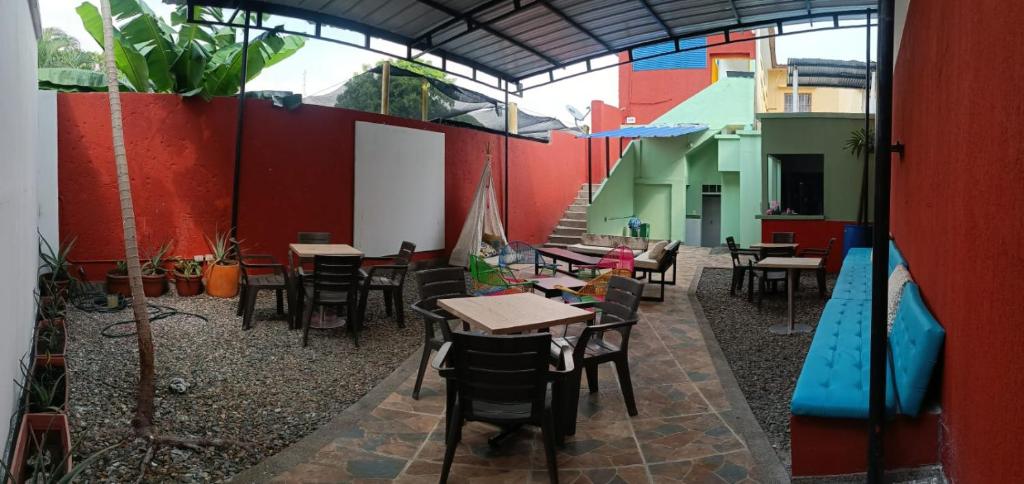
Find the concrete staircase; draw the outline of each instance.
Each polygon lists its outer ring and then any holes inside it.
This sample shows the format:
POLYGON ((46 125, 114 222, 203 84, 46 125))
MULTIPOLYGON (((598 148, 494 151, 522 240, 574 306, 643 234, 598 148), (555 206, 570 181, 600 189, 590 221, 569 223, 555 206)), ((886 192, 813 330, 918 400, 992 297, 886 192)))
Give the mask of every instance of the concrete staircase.
MULTIPOLYGON (((551 247, 564 247, 581 242, 580 241, 582 234, 586 232, 587 222, 587 212, 589 204, 588 197, 587 185, 583 184, 580 189, 575 200, 567 208, 545 245, 551 247)), ((592 189, 595 193, 600 186, 599 184, 594 184, 592 189)))

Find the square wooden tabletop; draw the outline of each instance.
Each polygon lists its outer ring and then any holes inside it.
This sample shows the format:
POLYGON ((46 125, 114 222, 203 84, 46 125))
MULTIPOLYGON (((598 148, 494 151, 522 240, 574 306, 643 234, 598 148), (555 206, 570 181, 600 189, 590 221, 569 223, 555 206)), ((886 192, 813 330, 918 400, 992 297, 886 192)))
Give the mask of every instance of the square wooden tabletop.
POLYGON ((448 299, 438 300, 439 306, 462 320, 495 334, 509 334, 586 321, 594 318, 594 313, 532 293, 520 293, 516 294, 448 299))
POLYGON ((822 258, 814 257, 768 257, 755 264, 756 269, 816 269, 822 264, 822 258))
POLYGON ((293 243, 289 245, 289 250, 301 258, 312 258, 317 255, 364 256, 363 252, 347 244, 305 244, 293 243))

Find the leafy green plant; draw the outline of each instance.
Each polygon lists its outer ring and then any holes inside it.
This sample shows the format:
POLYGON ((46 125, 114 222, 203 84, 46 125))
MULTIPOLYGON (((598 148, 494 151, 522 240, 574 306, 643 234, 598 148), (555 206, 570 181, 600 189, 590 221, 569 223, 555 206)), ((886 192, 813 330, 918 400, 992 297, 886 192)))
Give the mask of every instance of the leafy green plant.
POLYGON ((68 272, 69 260, 68 256, 77 241, 77 237, 72 237, 69 241, 59 244, 56 250, 40 233, 39 240, 39 256, 42 263, 39 269, 43 269, 50 273, 49 279, 56 281, 65 281, 70 278, 68 272))
POLYGON ((142 274, 150 276, 161 275, 166 272, 162 265, 165 256, 169 251, 172 245, 173 241, 168 241, 153 252, 148 256, 146 261, 141 265, 142 274))
POLYGON ((865 135, 865 129, 862 128, 851 132, 850 137, 845 141, 844 148, 853 155, 859 159, 864 152, 865 148, 869 154, 874 152, 874 130, 868 130, 865 135))
POLYGON ((174 265, 176 273, 182 276, 189 277, 197 277, 201 275, 202 271, 202 266, 201 262, 191 259, 181 258, 177 258, 174 265))
MULTIPOLYGON (((185 96, 201 95, 205 98, 237 94, 240 84, 242 43, 236 40, 236 27, 211 27, 187 22, 187 7, 180 5, 172 15, 170 25, 140 0, 119 0, 111 2, 112 14, 116 23, 113 31, 115 63, 119 73, 120 91, 180 93, 185 96)), ((267 68, 287 58, 305 45, 301 36, 283 35, 276 31, 267 31, 249 40, 246 79, 251 80, 267 68)), ((103 76, 98 77, 88 70, 63 68, 59 73, 40 69, 41 87, 72 91, 106 91, 106 82, 103 76)), ((102 18, 96 6, 85 1, 76 10, 90 36, 103 48, 102 18)), ((194 17, 223 22, 225 18, 220 8, 194 7, 194 17)))
MULTIPOLYGON (((379 113, 381 108, 381 83, 379 77, 366 72, 347 80, 335 101, 335 106, 350 109, 379 113)), ((422 80, 416 77, 392 76, 390 80, 389 97, 389 114, 410 119, 421 119, 422 80)), ((445 75, 442 71, 404 60, 390 60, 391 65, 420 75, 452 84, 453 80, 445 75)), ((449 111, 452 101, 448 98, 439 94, 437 90, 431 89, 428 96, 428 113, 440 113, 449 111)), ((363 70, 367 71, 383 64, 384 60, 372 65, 363 65, 363 70)))
POLYGON ((52 323, 40 325, 36 337, 36 351, 37 355, 46 355, 63 354, 65 350, 65 330, 63 324, 52 323))
POLYGON ((59 28, 47 27, 43 31, 37 43, 37 65, 41 68, 66 68, 84 70, 99 74, 99 68, 103 57, 98 53, 83 50, 78 39, 68 34, 59 28))
POLYGON ((237 262, 237 248, 231 239, 229 232, 225 232, 215 231, 213 238, 208 236, 206 239, 213 256, 213 263, 220 265, 230 265, 237 262))
POLYGON ((66 388, 65 382, 66 374, 65 369, 61 366, 36 366, 34 371, 30 371, 23 361, 21 367, 22 375, 26 383, 15 382, 28 394, 28 412, 33 413, 62 413, 65 402, 66 388))
POLYGON ((115 262, 115 268, 111 273, 115 275, 127 276, 127 264, 125 260, 119 260, 115 262))
MULTIPOLYGON (((37 294, 37 306, 40 320, 46 320, 63 319, 66 314, 66 303, 64 299, 60 297, 48 296, 39 297, 37 294)), ((53 291, 49 294, 55 294, 53 291)))
MULTIPOLYGON (((32 435, 31 442, 26 461, 30 470, 29 475, 23 480, 24 484, 70 484, 83 472, 98 461, 105 454, 115 448, 122 446, 126 441, 120 441, 93 453, 71 468, 70 472, 64 474, 65 464, 72 454, 70 448, 63 457, 54 458, 53 451, 60 448, 60 443, 55 444, 48 441, 49 433, 47 432, 40 437, 32 435)), ((0 460, 0 482, 17 482, 22 476, 13 475, 11 468, 2 460, 0 460)), ((60 449, 61 454, 65 451, 60 449)))

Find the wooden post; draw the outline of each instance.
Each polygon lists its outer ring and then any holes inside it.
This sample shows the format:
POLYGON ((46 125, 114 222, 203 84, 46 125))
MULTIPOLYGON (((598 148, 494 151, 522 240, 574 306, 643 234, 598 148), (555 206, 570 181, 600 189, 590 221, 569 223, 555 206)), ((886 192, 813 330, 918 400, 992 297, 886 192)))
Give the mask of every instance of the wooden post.
POLYGON ((509 120, 508 131, 511 134, 518 134, 518 111, 517 104, 509 102, 508 107, 509 120))
POLYGON ((387 115, 389 112, 389 99, 390 77, 390 63, 386 61, 382 64, 381 87, 381 114, 387 115))
POLYGON ((428 108, 429 88, 429 84, 426 78, 421 79, 421 121, 427 121, 429 116, 428 108))

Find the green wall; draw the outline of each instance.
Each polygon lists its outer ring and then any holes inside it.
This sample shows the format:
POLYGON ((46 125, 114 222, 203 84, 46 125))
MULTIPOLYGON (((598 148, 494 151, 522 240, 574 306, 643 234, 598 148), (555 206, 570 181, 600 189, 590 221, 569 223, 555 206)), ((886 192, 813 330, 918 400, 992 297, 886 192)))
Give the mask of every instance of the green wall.
POLYGON ((635 213, 634 188, 635 167, 639 142, 631 142, 620 160, 613 168, 608 178, 594 195, 592 203, 588 210, 587 220, 588 232, 597 234, 620 235, 627 221, 623 219, 615 220, 610 219, 630 216, 635 213))
MULTIPOLYGON (((858 159, 843 148, 852 131, 863 129, 864 125, 863 115, 838 113, 768 113, 758 115, 761 120, 761 171, 767 182, 778 186, 777 174, 768 180, 769 170, 773 169, 768 157, 775 155, 796 155, 819 154, 824 155, 824 217, 829 220, 855 221, 857 216, 863 166, 863 159, 858 159)), ((766 188, 763 192, 761 203, 762 211, 768 207, 769 192, 766 188)), ((873 184, 869 182, 869 219, 873 209, 873 184)), ((874 162, 872 157, 869 176, 873 177, 874 162)))

